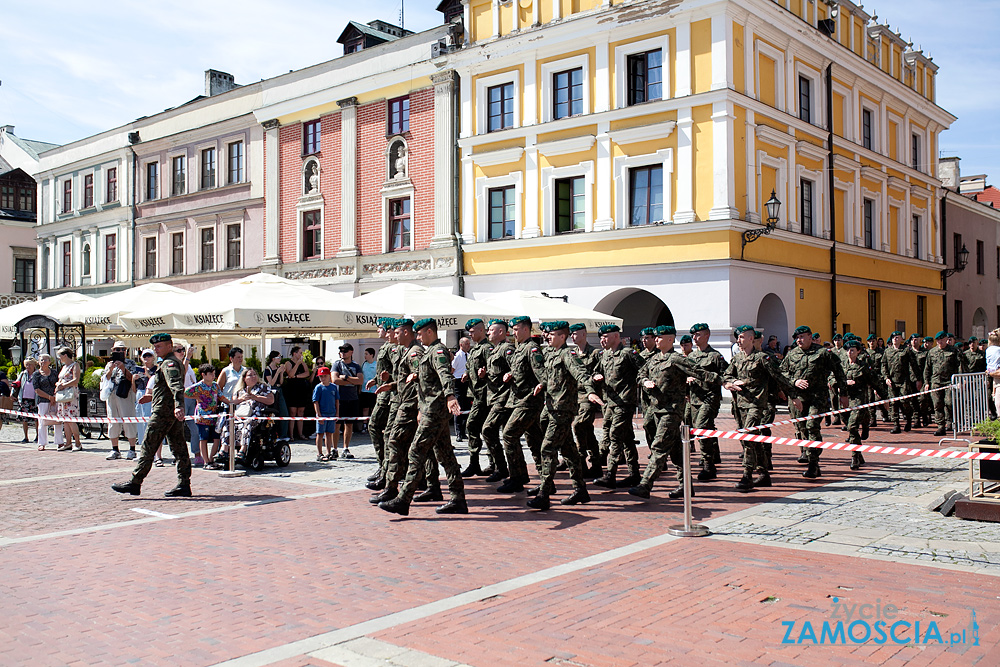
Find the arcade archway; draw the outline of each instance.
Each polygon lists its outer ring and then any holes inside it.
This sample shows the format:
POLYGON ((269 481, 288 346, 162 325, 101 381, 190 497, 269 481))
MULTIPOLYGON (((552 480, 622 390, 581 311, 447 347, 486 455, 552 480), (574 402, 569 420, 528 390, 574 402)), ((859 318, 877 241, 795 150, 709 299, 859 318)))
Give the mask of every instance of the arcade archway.
POLYGON ((775 293, 769 293, 762 300, 758 309, 756 325, 757 329, 763 332, 766 342, 767 336, 776 335, 782 345, 788 344, 789 331, 787 313, 781 300, 775 293))
POLYGON ((616 291, 601 299, 594 309, 601 312, 608 313, 623 319, 623 335, 637 339, 642 328, 666 325, 675 326, 673 315, 665 303, 652 293, 638 288, 624 288, 616 291))

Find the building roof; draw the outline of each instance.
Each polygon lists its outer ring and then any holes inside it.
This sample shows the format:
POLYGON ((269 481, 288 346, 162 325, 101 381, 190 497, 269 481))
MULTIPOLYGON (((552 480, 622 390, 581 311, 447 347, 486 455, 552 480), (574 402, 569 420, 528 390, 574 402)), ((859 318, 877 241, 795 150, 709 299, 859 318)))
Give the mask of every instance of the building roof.
POLYGON ((58 144, 51 143, 33 140, 23 139, 9 132, 7 136, 30 155, 37 160, 40 153, 58 146, 58 144))
MULTIPOLYGON (((378 29, 370 25, 362 24, 354 21, 350 21, 336 41, 339 43, 344 43, 352 38, 350 34, 352 29, 357 31, 361 34, 376 38, 384 42, 396 40, 399 36, 378 29)), ((403 30, 404 36, 413 34, 411 31, 403 30)), ((374 21, 372 23, 378 24, 382 22, 374 21)))
POLYGON ((0 175, 3 175, 15 168, 11 165, 0 156, 0 175))
POLYGON ((988 186, 981 191, 977 192, 967 193, 967 196, 981 203, 1000 209, 1000 190, 993 186, 988 186))

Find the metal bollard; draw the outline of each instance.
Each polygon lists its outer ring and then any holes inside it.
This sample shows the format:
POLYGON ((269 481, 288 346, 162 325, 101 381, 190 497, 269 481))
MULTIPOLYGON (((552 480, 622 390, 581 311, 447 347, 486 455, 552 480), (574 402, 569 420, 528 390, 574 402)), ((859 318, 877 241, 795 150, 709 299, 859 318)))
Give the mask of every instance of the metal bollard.
POLYGON ((235 408, 231 403, 229 406, 229 417, 227 426, 229 434, 230 453, 229 458, 229 465, 228 470, 219 471, 219 476, 224 478, 239 477, 247 475, 245 470, 235 470, 235 451, 236 447, 235 438, 235 408))
POLYGON ((690 464, 690 446, 691 440, 689 427, 685 424, 681 424, 681 429, 683 473, 684 499, 683 507, 684 515, 684 524, 671 525, 667 530, 670 535, 682 537, 695 537, 711 535, 711 531, 705 526, 700 524, 693 524, 691 502, 692 484, 690 464))

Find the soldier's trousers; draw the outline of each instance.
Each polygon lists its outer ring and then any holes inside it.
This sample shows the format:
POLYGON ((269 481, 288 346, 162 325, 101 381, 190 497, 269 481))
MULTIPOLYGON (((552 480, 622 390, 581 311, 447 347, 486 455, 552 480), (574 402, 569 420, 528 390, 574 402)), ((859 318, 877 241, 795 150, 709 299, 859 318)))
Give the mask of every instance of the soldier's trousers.
MULTIPOLYGON (((489 406, 484 399, 478 399, 474 398, 472 404, 466 423, 466 433, 468 440, 468 447, 471 460, 477 460, 482 450, 483 443, 482 434, 483 425, 487 417, 489 410, 489 406)), ((492 456, 487 449, 487 453, 492 463, 492 456)))
MULTIPOLYGON (((912 407, 908 399, 893 401, 889 403, 891 421, 898 427, 900 420, 900 412, 908 422, 912 419, 912 407)), ((900 384, 894 383, 891 387, 887 387, 889 397, 896 398, 912 393, 915 388, 907 383, 900 384)))
MULTIPOLYGON (((868 410, 862 409, 849 412, 849 417, 847 423, 849 433, 847 441, 848 444, 864 444, 860 434, 862 428, 870 423, 869 418, 868 410)), ((852 401, 859 404, 861 401, 852 401)))
POLYGON ((153 465, 155 455, 161 443, 166 439, 170 450, 175 459, 177 476, 179 484, 190 485, 191 469, 190 454, 186 437, 188 430, 185 422, 177 419, 172 412, 165 414, 153 414, 148 423, 138 459, 132 474, 132 482, 141 485, 153 465))
POLYGON ((634 406, 621 406, 609 403, 605 405, 604 418, 609 429, 610 449, 609 447, 608 475, 614 475, 623 458, 627 464, 630 474, 637 473, 639 468, 637 448, 635 444, 632 417, 635 411, 634 406))
MULTIPOLYGON (((952 410, 951 391, 946 389, 929 392, 934 410, 934 420, 939 428, 950 428, 952 423, 952 410)), ((939 386, 947 386, 932 384, 932 390, 939 386)))
POLYGON ((563 459, 567 464, 575 489, 584 488, 581 457, 572 437, 572 426, 574 419, 574 415, 571 411, 550 413, 546 429, 541 446, 541 459, 542 463, 540 473, 543 492, 552 486, 560 452, 563 459))
MULTIPOLYGON (((796 410, 793 403, 789 402, 789 409, 793 418, 822 414, 830 410, 827 391, 820 394, 801 396, 802 406, 802 411, 796 410)), ((810 419, 797 423, 796 429, 802 439, 816 441, 822 441, 821 426, 822 419, 810 419)), ((808 451, 810 463, 817 463, 820 457, 821 449, 810 447, 808 451)))
POLYGON ((668 457, 678 468, 682 467, 680 430, 681 416, 679 412, 655 413, 656 430, 650 453, 650 458, 639 485, 650 488, 667 464, 668 457))
POLYGON ((642 425, 646 446, 651 449, 656 431, 656 420, 651 407, 648 407, 643 410, 643 418, 642 425))
MULTIPOLYGON (((764 443, 759 443, 745 440, 741 442, 743 449, 743 466, 745 475, 749 475, 756 471, 766 472, 769 458, 765 449, 764 443)), ((744 408, 738 407, 744 428, 749 428, 768 423, 767 412, 756 406, 744 408)), ((767 436, 771 435, 771 429, 757 429, 753 433, 767 436)))
POLYGON ((386 434, 390 413, 390 401, 386 399, 380 399, 387 394, 379 394, 376 398, 376 403, 369 417, 368 428, 369 435, 377 456, 377 459, 381 468, 384 458, 384 453, 386 434))
POLYGON ((392 420, 388 438, 385 441, 383 471, 387 486, 398 484, 404 477, 406 473, 408 453, 418 427, 417 420, 418 405, 409 403, 398 407, 392 420))
POLYGON ((481 437, 483 442, 490 454, 496 471, 505 476, 509 473, 509 469, 500 433, 508 422, 511 410, 505 407, 492 406, 487 414, 481 429, 481 437))
POLYGON ((589 453, 591 465, 598 465, 600 455, 599 444, 594 433, 594 426, 597 410, 597 406, 589 401, 579 403, 577 412, 572 421, 572 429, 576 439, 581 459, 585 459, 589 453))
POLYGON ((606 462, 610 455, 611 443, 611 420, 609 417, 609 406, 607 403, 602 410, 602 437, 599 444, 599 449, 602 459, 606 462))
MULTIPOLYGON (((690 402, 693 428, 715 430, 716 428, 715 420, 719 413, 722 401, 714 400, 705 402, 695 401, 690 402)), ((719 443, 717 438, 705 438, 699 440, 702 465, 714 464, 716 454, 719 453, 719 443)))
POLYGON ((541 406, 516 406, 511 412, 503 431, 503 437, 504 450, 507 458, 510 477, 523 483, 529 480, 527 468, 521 445, 521 436, 524 435, 533 458, 540 460, 541 443, 543 436, 539 422, 541 414, 541 406))
POLYGON ((737 400, 736 392, 731 392, 731 410, 732 414, 737 426, 737 429, 745 428, 741 421, 742 418, 737 406, 738 398, 737 400))
POLYGON ((408 503, 412 500, 421 476, 426 474, 429 455, 433 450, 437 460, 444 468, 447 476, 451 500, 464 500, 465 496, 464 482, 461 476, 461 469, 456 459, 450 436, 450 414, 444 411, 439 414, 429 415, 423 414, 408 453, 408 463, 405 480, 400 489, 399 496, 408 503))

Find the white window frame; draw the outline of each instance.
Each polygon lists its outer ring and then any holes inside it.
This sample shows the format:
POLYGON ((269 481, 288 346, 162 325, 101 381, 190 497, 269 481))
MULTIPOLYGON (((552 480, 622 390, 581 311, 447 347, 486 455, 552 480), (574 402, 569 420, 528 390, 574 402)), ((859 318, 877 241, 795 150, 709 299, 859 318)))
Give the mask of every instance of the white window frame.
MULTIPOLYGON (((513 129, 521 127, 521 111, 522 101, 521 78, 519 70, 516 70, 490 76, 476 78, 476 135, 483 135, 488 133, 488 109, 489 105, 487 92, 489 88, 508 83, 513 83, 514 97, 513 127, 504 129, 513 129)), ((502 132, 505 130, 499 130, 496 132, 502 132)))
POLYGON ((542 193, 542 236, 554 236, 558 235, 555 228, 555 181, 564 179, 583 177, 585 185, 584 198, 585 233, 593 231, 593 201, 594 167, 593 161, 585 161, 575 165, 556 168, 548 167, 541 169, 542 193))
POLYGON ((920 155, 918 155, 917 167, 913 168, 913 152, 912 148, 913 140, 916 137, 918 145, 918 152, 922 154, 926 160, 925 135, 923 130, 914 125, 910 125, 909 140, 907 143, 907 155, 908 159, 905 165, 922 173, 926 173, 926 170, 920 168, 920 163, 919 159, 920 155))
POLYGON ((168 252, 169 252, 167 263, 167 275, 174 276, 188 275, 187 256, 187 248, 186 244, 189 230, 183 224, 173 228, 167 227, 168 252), (182 264, 181 271, 177 273, 173 273, 173 236, 180 233, 182 237, 181 251, 182 249, 182 264))
POLYGON ((881 132, 882 126, 882 120, 879 108, 873 105, 864 98, 861 98, 858 119, 857 135, 858 139, 856 143, 864 149, 863 140, 864 142, 863 125, 864 111, 867 110, 871 113, 873 123, 871 132, 872 140, 872 144, 871 148, 865 150, 870 150, 875 153, 882 154, 882 136, 881 132))
POLYGON ((639 167, 661 166, 663 173, 663 224, 672 224, 671 216, 673 204, 672 200, 671 177, 673 169, 673 148, 660 149, 654 153, 632 156, 619 156, 614 159, 613 172, 615 176, 615 187, 616 197, 615 208, 616 214, 615 229, 631 229, 629 212, 630 208, 629 203, 630 192, 629 179, 630 170, 639 167))
POLYGON ((158 156, 140 161, 141 197, 141 201, 146 202, 164 199, 163 192, 163 162, 158 156), (157 190, 157 197, 151 199, 148 195, 148 166, 153 163, 157 164, 157 176, 156 180, 157 190))
POLYGON ((489 190, 513 186, 515 201, 515 216, 514 239, 522 239, 522 228, 524 224, 523 211, 523 177, 522 172, 518 171, 492 178, 482 177, 476 179, 477 222, 476 227, 476 241, 482 243, 492 240, 488 238, 489 222, 489 190))
POLYGON ((244 184, 249 182, 250 157, 249 154, 249 139, 246 133, 239 133, 220 139, 219 143, 222 149, 221 153, 217 152, 217 157, 220 153, 225 162, 224 168, 221 172, 221 179, 218 165, 217 168, 216 188, 224 186, 244 184), (241 141, 243 145, 242 157, 243 165, 241 180, 233 182, 229 181, 229 168, 230 146, 241 141))
POLYGON ((755 93, 757 101, 761 100, 761 81, 759 65, 761 54, 775 61, 776 65, 774 78, 776 89, 775 100, 776 108, 780 111, 786 110, 785 95, 785 53, 758 38, 755 42, 754 54, 755 58, 754 66, 755 74, 755 93))
POLYGON ((141 237, 142 261, 143 279, 153 279, 159 277, 159 234, 149 234, 141 237), (146 243, 149 239, 153 239, 154 243, 154 264, 156 268, 155 274, 151 276, 146 271, 146 243))
POLYGON ((825 94, 823 90, 820 72, 801 62, 795 61, 795 103, 794 116, 799 119, 799 76, 810 80, 810 98, 811 106, 809 124, 819 127, 826 127, 825 120, 825 94))
POLYGON ((304 232, 303 223, 303 215, 308 212, 315 211, 319 211, 320 225, 320 257, 317 259, 322 259, 325 252, 325 207, 322 205, 318 206, 313 203, 305 205, 296 206, 296 258, 298 262, 313 261, 316 260, 307 260, 303 251, 304 232))
POLYGON ((197 269, 196 273, 206 273, 215 272, 219 270, 218 256, 219 252, 218 241, 218 226, 217 221, 213 220, 204 222, 196 223, 195 227, 196 235, 195 243, 197 248, 197 269), (206 229, 213 229, 213 268, 208 270, 202 268, 202 232, 206 229))
POLYGON ((872 243, 870 250, 878 251, 882 249, 883 226, 883 205, 881 192, 874 192, 862 187, 861 203, 858 230, 859 235, 856 239, 856 245, 861 248, 868 249, 864 243, 864 200, 872 200, 873 204, 872 243))
POLYGON ((57 204, 57 216, 67 216, 73 214, 76 210, 74 199, 77 197, 78 188, 76 187, 74 175, 69 176, 58 179, 58 186, 59 190, 56 194, 57 204), (70 195, 69 210, 65 210, 64 203, 65 183, 70 181, 70 195))
POLYGON ((167 162, 169 166, 170 174, 168 179, 170 184, 169 197, 182 196, 190 193, 190 176, 191 176, 189 155, 187 149, 182 149, 167 154, 167 162), (173 189, 174 185, 174 160, 179 157, 184 158, 184 192, 175 196, 173 189))
POLYGON ((574 69, 582 69, 583 105, 582 115, 574 116, 566 116, 570 118, 588 115, 592 112, 591 106, 590 83, 590 60, 587 54, 577 56, 549 62, 541 64, 541 82, 540 80, 542 122, 552 122, 555 118, 554 102, 553 95, 555 74, 574 69))
POLYGON ((627 61, 629 56, 658 49, 661 49, 661 70, 662 74, 661 91, 661 100, 670 99, 670 76, 671 68, 669 64, 670 46, 670 39, 668 34, 661 37, 648 39, 615 47, 615 109, 628 108, 628 74, 627 61))
POLYGON ((415 190, 411 183, 399 186, 383 189, 382 194, 381 252, 385 254, 396 252, 412 252, 415 248, 416 227, 415 222, 415 190), (411 241, 409 250, 392 251, 390 237, 390 201, 407 198, 410 200, 411 241))
POLYGON ((194 176, 194 182, 198 188, 193 192, 202 192, 220 187, 220 173, 221 175, 219 156, 220 158, 220 152, 217 140, 197 145, 194 148, 197 157, 196 164, 193 169, 189 159, 189 183, 192 176, 194 176), (215 184, 210 188, 202 188, 202 164, 203 152, 208 149, 215 149, 215 184))
MULTIPOLYGON (((99 240, 100 256, 100 268, 91 267, 91 274, 97 278, 96 282, 99 284, 107 284, 107 237, 112 236, 116 236, 115 277, 115 283, 122 282, 118 279, 121 277, 121 252, 123 236, 120 229, 116 228, 108 228, 99 230, 97 236, 99 240)), ((91 253, 91 259, 92 263, 95 254, 92 246, 91 253)))
POLYGON ((908 226, 910 230, 909 237, 908 255, 918 259, 924 259, 928 257, 928 237, 926 230, 928 216, 928 212, 926 208, 915 207, 911 205, 909 215, 908 226), (912 223, 913 217, 919 217, 919 223, 917 229, 918 236, 917 243, 921 251, 920 253, 915 252, 913 240, 912 223))
POLYGON ((796 183, 796 210, 798 221, 798 232, 804 235, 803 228, 803 216, 801 208, 801 184, 803 180, 809 181, 812 185, 812 232, 809 236, 816 238, 830 238, 826 226, 826 216, 818 215, 822 208, 823 197, 821 173, 806 169, 798 164, 796 183))

